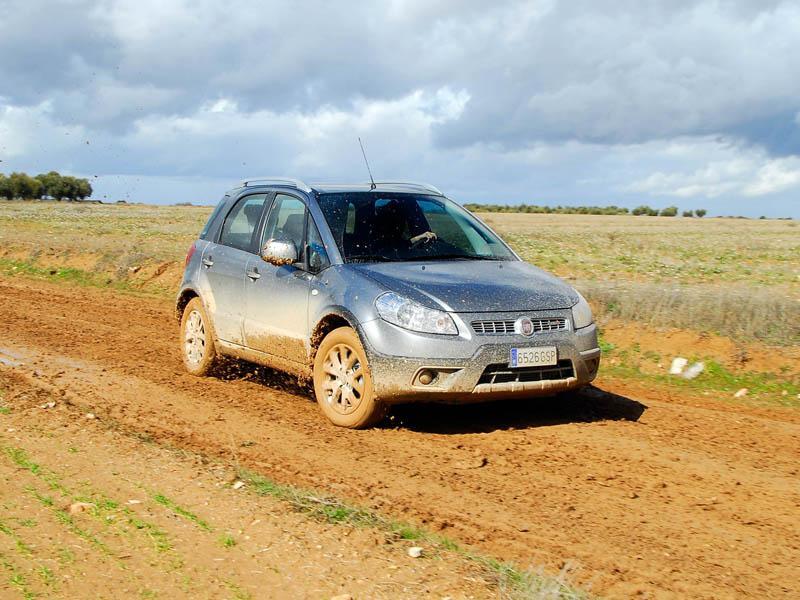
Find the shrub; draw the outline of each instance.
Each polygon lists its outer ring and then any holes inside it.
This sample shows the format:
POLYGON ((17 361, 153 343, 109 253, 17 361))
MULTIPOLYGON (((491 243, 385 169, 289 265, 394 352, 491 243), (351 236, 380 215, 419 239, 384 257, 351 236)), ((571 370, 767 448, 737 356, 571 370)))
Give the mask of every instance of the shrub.
POLYGON ((708 212, 704 209, 698 209, 694 211, 694 212, 696 216, 701 218, 705 216, 707 213, 708 212))
POLYGON ((665 208, 660 211, 660 216, 671 217, 672 217, 676 216, 678 212, 678 208, 675 206, 672 206, 665 208))

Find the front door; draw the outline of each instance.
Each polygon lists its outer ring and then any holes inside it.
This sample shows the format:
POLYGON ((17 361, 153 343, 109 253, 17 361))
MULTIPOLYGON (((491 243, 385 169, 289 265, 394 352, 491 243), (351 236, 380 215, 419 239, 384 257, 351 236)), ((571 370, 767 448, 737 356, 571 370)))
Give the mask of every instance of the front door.
POLYGON ((306 269, 305 245, 306 209, 304 202, 295 196, 278 193, 267 218, 260 244, 262 246, 268 239, 280 239, 294 242, 298 251, 299 261, 293 265, 276 266, 266 262, 258 256, 251 257, 246 267, 245 298, 246 305, 244 326, 246 345, 251 348, 298 363, 305 363, 307 357, 308 325, 308 302, 311 276, 306 269))
POLYGON ((243 297, 245 289, 245 272, 248 261, 253 257, 256 246, 256 235, 269 194, 254 194, 240 198, 225 218, 218 240, 207 246, 201 259, 201 267, 207 278, 209 292, 206 296, 206 303, 218 338, 228 342, 244 345, 244 338, 242 329, 245 308, 243 297))

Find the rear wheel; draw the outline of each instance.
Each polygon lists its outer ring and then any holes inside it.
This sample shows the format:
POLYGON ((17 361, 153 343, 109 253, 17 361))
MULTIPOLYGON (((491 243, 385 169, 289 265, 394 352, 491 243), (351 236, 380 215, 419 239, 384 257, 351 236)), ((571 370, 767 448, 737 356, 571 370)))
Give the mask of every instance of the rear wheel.
POLYGON ((200 299, 195 296, 185 307, 181 321, 180 340, 183 362, 188 372, 194 375, 203 376, 211 373, 218 365, 220 361, 215 346, 210 322, 200 299))
POLYGON ((330 332, 323 340, 316 354, 313 373, 315 396, 322 411, 328 419, 336 425, 351 428, 366 428, 378 422, 384 417, 384 405, 376 399, 367 358, 357 334, 351 327, 341 327, 330 332))

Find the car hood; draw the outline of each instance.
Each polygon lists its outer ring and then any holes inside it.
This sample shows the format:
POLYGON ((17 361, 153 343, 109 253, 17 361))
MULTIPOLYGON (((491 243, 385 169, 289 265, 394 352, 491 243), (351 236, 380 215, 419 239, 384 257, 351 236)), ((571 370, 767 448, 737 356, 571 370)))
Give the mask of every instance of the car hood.
POLYGON ((430 306, 436 306, 452 312, 491 312, 563 309, 573 306, 578 300, 578 296, 570 286, 552 275, 525 262, 513 261, 446 260, 448 261, 402 262, 348 265, 392 291, 412 298, 430 306))

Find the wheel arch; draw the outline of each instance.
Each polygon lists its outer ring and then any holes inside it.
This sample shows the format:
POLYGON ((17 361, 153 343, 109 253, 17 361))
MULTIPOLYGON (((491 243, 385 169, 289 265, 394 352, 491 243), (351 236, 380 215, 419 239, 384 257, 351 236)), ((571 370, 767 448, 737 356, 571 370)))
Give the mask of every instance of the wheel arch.
POLYGON ((196 297, 200 297, 198 293, 192 288, 184 288, 179 294, 176 301, 175 314, 178 321, 181 321, 185 308, 192 299, 196 297))
POLYGON ((319 319, 311 332, 309 354, 309 362, 313 365, 317 350, 320 344, 327 334, 340 327, 349 327, 353 329, 359 337, 363 343, 363 336, 357 321, 353 314, 341 307, 334 307, 325 312, 324 316, 319 319))

